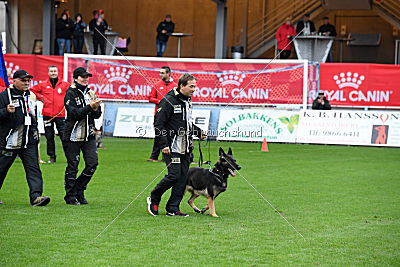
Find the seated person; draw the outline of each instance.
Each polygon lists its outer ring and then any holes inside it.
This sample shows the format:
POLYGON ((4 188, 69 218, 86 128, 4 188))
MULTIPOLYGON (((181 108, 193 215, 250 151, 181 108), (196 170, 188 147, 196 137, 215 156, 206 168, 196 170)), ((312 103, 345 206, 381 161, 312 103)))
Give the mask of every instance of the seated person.
POLYGON ((324 92, 319 92, 317 97, 313 102, 312 107, 313 111, 314 109, 319 110, 331 110, 331 104, 330 106, 329 102, 324 95, 324 92))

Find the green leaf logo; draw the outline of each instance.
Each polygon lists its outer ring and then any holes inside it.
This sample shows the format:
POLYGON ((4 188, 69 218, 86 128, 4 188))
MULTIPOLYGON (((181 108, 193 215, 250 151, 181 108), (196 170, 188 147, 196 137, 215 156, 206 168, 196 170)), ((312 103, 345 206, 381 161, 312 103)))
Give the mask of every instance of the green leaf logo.
POLYGON ((295 125, 298 125, 299 117, 299 115, 293 115, 289 118, 285 117, 280 117, 279 119, 283 124, 287 125, 288 129, 290 133, 294 133, 293 132, 295 128, 295 125))

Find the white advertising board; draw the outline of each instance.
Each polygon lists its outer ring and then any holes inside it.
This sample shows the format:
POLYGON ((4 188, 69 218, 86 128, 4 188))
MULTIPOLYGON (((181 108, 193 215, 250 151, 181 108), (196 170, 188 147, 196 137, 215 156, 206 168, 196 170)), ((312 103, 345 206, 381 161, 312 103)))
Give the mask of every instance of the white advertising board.
POLYGON ((309 110, 300 112, 300 117, 299 128, 297 134, 297 143, 341 144, 350 145, 385 146, 400 146, 400 112, 372 111, 362 111, 316 110, 309 110))
POLYGON ((217 140, 224 140, 249 141, 262 141, 265 137, 268 142, 295 142, 297 132, 299 117, 299 111, 259 109, 229 110, 222 109, 220 113, 217 140))
POLYGON ((117 137, 137 137, 154 138, 155 133, 154 132, 153 121, 154 123, 154 108, 138 108, 120 107, 118 109, 114 131, 113 135, 117 137))
MULTIPOLYGON (((113 136, 120 137, 137 137, 154 138, 155 135, 153 123, 154 123, 154 108, 136 108, 120 107, 118 109, 114 131, 113 136)), ((193 122, 204 131, 208 131, 210 116, 210 110, 192 110, 192 116, 193 122)))

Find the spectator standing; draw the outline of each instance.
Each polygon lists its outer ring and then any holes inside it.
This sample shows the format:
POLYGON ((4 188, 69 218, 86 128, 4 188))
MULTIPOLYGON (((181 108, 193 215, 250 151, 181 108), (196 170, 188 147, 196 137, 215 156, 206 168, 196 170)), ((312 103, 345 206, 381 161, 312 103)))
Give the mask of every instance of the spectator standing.
POLYGON ((95 30, 94 29, 94 27, 96 23, 97 19, 99 15, 99 14, 98 10, 95 10, 92 12, 93 16, 92 20, 90 20, 89 24, 88 24, 90 32, 91 31, 95 30))
POLYGON ((30 202, 32 206, 45 206, 50 202, 50 198, 46 196, 42 197, 43 185, 42 175, 39 164, 38 147, 39 135, 37 127, 37 122, 35 116, 35 110, 29 102, 28 98, 30 94, 29 87, 30 79, 34 77, 30 75, 24 70, 20 69, 13 74, 13 83, 7 89, 0 93, 0 186, 1 188, 8 171, 18 154, 21 159, 24 167, 29 188, 30 202))
POLYGON ((286 21, 286 22, 279 27, 276 34, 277 44, 277 48, 280 53, 280 59, 286 59, 290 57, 291 51, 293 45, 291 42, 291 36, 295 36, 296 35, 296 31, 294 27, 291 23, 291 18, 287 16, 286 21))
MULTIPOLYGON (((154 116, 156 115, 158 107, 158 105, 163 98, 167 95, 167 93, 177 86, 177 84, 172 80, 171 75, 171 69, 167 66, 163 66, 160 70, 160 75, 161 81, 155 84, 151 91, 149 95, 149 102, 155 104, 155 112, 154 116)), ((161 150, 158 138, 156 136, 154 139, 154 143, 152 153, 148 161, 158 161, 158 158, 161 150)))
POLYGON ((47 153, 50 158, 49 164, 56 162, 56 155, 54 137, 55 137, 54 124, 55 124, 61 140, 63 140, 62 135, 64 131, 65 123, 65 117, 64 98, 67 90, 70 85, 69 83, 64 81, 58 77, 58 68, 54 65, 48 66, 48 74, 49 78, 45 81, 31 88, 31 91, 36 94, 36 99, 43 102, 43 111, 42 109, 46 141, 47 139, 47 153))
POLYGON ((64 49, 66 53, 70 53, 71 51, 71 40, 73 32, 73 26, 74 24, 72 20, 68 17, 67 13, 64 12, 58 20, 57 19, 56 26, 56 39, 58 44, 59 50, 59 55, 64 55, 64 49))
POLYGON ((94 26, 93 33, 93 43, 94 55, 98 55, 98 48, 100 45, 100 50, 102 55, 106 55, 105 48, 106 48, 105 31, 107 30, 108 26, 107 22, 104 19, 102 15, 99 15, 94 26))
POLYGON ((79 12, 77 15, 76 13, 74 25, 73 35, 74 53, 81 54, 82 54, 82 50, 84 42, 84 30, 86 26, 86 25, 83 21, 82 15, 79 12))
POLYGON ((324 17, 323 19, 323 23, 319 28, 319 33, 324 36, 330 36, 335 37, 337 34, 335 26, 329 23, 329 19, 328 17, 324 17))
POLYGON ((98 119, 101 115, 101 102, 94 93, 88 86, 89 78, 93 76, 82 67, 79 67, 74 70, 73 75, 74 83, 68 89, 65 96, 64 103, 67 114, 65 129, 63 134, 65 154, 67 159, 67 167, 65 173, 65 188, 66 194, 64 199, 68 205, 72 205, 89 204, 85 198, 84 193, 98 165, 98 157, 96 145, 96 135, 94 119, 98 119), (77 177, 79 163, 81 150, 85 161, 85 167, 79 177, 77 177))
POLYGON ((310 16, 309 14, 305 14, 302 21, 299 21, 297 24, 296 31, 298 35, 304 28, 304 30, 302 33, 302 35, 309 35, 315 33, 316 31, 314 23, 310 20, 310 16))
MULTIPOLYGON (((337 34, 335 26, 331 24, 329 24, 329 19, 328 17, 324 17, 323 20, 323 24, 319 27, 319 31, 318 31, 321 35, 326 36, 336 37, 337 34)), ((327 62, 332 62, 332 50, 330 50, 328 55, 327 62)))
POLYGON ((164 54, 167 42, 168 42, 169 36, 170 34, 174 32, 174 29, 175 25, 172 21, 171 19, 171 15, 166 15, 165 20, 159 23, 158 27, 157 28, 157 33, 158 33, 156 38, 157 52, 157 56, 160 57, 164 54))
POLYGON ((331 106, 329 102, 324 95, 324 92, 319 92, 317 98, 313 101, 312 108, 312 109, 321 110, 331 110, 331 106))

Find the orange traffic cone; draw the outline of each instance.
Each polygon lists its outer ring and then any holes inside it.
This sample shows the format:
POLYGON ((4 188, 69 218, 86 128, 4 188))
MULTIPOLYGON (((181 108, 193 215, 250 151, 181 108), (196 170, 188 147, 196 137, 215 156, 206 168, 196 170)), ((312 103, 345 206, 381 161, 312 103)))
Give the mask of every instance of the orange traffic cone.
POLYGON ((265 137, 262 144, 261 152, 269 152, 268 147, 268 145, 265 137))

